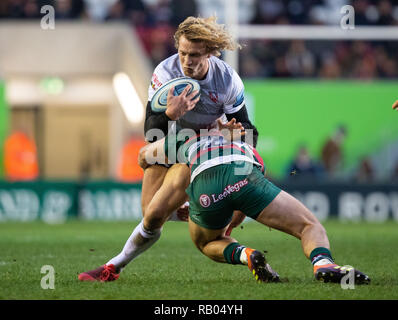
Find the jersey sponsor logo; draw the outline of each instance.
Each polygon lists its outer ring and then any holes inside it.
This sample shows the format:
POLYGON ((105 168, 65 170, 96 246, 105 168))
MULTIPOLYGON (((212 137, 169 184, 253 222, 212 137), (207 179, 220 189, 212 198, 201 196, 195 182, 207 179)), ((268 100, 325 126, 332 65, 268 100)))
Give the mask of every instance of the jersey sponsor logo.
POLYGON ((234 104, 233 103, 233 107, 236 107, 242 104, 244 100, 244 91, 242 90, 240 94, 237 97, 234 104))
POLYGON ((209 94, 210 99, 215 103, 218 103, 218 94, 216 92, 210 91, 209 94))
POLYGON ((217 195, 216 194, 212 194, 211 197, 214 203, 223 200, 229 195, 235 192, 239 192, 241 189, 242 188, 248 184, 248 182, 247 178, 244 179, 239 181, 232 185, 229 185, 225 187, 223 192, 217 195))
POLYGON ((155 90, 160 87, 162 86, 162 84, 159 80, 156 74, 154 73, 152 76, 151 85, 154 90, 155 90))
POLYGON ((210 197, 206 194, 202 194, 199 198, 199 201, 202 207, 206 208, 210 206, 211 202, 211 201, 210 197))

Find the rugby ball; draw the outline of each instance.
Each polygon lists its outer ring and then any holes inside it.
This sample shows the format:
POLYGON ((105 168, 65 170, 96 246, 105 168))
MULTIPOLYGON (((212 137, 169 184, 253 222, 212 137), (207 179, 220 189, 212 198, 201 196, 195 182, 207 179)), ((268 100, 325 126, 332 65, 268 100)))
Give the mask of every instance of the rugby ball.
MULTIPOLYGON (((167 107, 167 99, 169 89, 174 86, 174 95, 176 96, 180 95, 187 85, 191 87, 188 92, 189 95, 193 91, 200 91, 200 87, 198 81, 188 77, 179 77, 181 78, 176 78, 169 81, 164 84, 157 90, 153 96, 151 101, 151 105, 152 111, 157 112, 164 112, 167 107)), ((200 94, 200 92, 199 93, 192 99, 196 99, 200 94)))

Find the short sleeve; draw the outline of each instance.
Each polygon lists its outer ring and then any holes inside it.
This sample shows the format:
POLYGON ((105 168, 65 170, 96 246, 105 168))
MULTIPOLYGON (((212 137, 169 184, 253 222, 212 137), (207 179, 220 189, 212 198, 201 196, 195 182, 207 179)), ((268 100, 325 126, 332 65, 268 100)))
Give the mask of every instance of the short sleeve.
POLYGON ((169 72, 164 68, 163 64, 159 64, 155 69, 152 75, 151 81, 148 90, 148 101, 151 101, 154 94, 162 85, 171 79, 171 76, 169 72))
POLYGON ((245 104, 244 91, 244 86, 242 81, 238 74, 233 69, 232 74, 231 81, 230 90, 227 96, 227 98, 224 105, 224 112, 227 114, 235 113, 241 109, 245 104))

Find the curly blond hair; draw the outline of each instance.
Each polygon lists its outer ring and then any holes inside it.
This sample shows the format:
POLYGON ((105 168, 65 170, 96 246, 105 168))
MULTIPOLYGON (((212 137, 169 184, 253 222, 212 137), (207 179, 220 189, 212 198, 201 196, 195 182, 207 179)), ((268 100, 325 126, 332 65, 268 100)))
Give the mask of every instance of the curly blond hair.
POLYGON ((187 40, 195 42, 204 42, 206 45, 206 52, 216 56, 220 56, 222 50, 234 50, 241 47, 225 29, 224 25, 216 23, 217 18, 214 15, 208 18, 194 17, 191 16, 185 19, 179 26, 174 35, 175 46, 178 50, 180 37, 185 36, 187 40))

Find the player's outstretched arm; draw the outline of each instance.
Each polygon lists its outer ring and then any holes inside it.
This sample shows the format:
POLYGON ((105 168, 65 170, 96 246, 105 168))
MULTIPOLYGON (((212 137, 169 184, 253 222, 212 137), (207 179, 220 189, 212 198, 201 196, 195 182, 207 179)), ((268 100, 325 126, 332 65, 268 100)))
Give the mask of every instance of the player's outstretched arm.
POLYGON ((392 106, 393 109, 398 110, 398 99, 397 102, 396 100, 392 106))
POLYGON ((157 141, 153 143, 147 145, 142 148, 141 148, 138 159, 138 162, 141 168, 145 170, 145 169, 151 165, 156 164, 167 164, 168 162, 164 149, 165 138, 162 139, 157 141))
POLYGON ((241 123, 236 121, 234 118, 227 122, 228 123, 224 123, 219 119, 217 120, 219 129, 225 138, 230 141, 237 140, 241 140, 241 137, 245 135, 245 130, 241 123))
MULTIPOLYGON (((233 118, 244 127, 244 128, 247 133, 247 130, 252 130, 253 135, 252 139, 253 143, 253 147, 256 147, 258 138, 258 133, 257 128, 253 125, 249 119, 247 111, 245 104, 243 107, 239 109, 240 110, 236 112, 231 114, 226 114, 228 121, 231 121, 233 118)), ((248 143, 249 141, 247 140, 248 136, 249 135, 245 134, 245 139, 248 143)))

